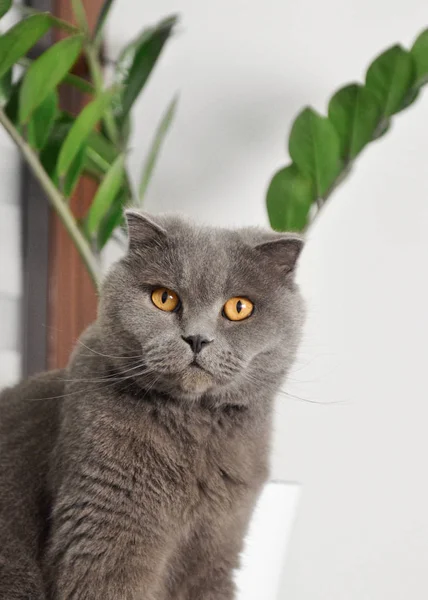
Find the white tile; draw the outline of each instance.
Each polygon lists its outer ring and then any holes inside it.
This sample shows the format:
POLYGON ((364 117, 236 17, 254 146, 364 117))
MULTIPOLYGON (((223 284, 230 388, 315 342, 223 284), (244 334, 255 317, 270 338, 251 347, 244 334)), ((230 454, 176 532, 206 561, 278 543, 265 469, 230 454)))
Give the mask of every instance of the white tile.
POLYGON ((19 204, 20 200, 20 174, 21 164, 19 155, 13 146, 9 147, 3 143, 2 134, 3 134, 0 129, 0 204, 6 203, 19 204))
MULTIPOLYGON (((126 251, 127 245, 127 241, 125 236, 122 241, 122 235, 121 237, 122 242, 120 242, 116 239, 110 239, 106 245, 102 253, 101 259, 101 263, 102 271, 105 274, 110 268, 113 264, 122 258, 126 251)), ((120 231, 116 233, 120 235, 120 231)))
POLYGON ((2 351, 0 354, 0 389, 17 383, 21 377, 21 357, 20 353, 13 351, 2 351))
POLYGON ((20 343, 20 303, 18 299, 0 293, 0 352, 4 350, 18 350, 20 343))
POLYGON ((258 502, 246 539, 241 561, 242 565, 240 570, 236 574, 236 581, 238 589, 237 600, 277 600, 287 546, 299 498, 300 486, 295 483, 270 482, 265 488, 258 502))
POLYGON ((20 212, 19 207, 9 204, 0 204, 0 294, 5 294, 9 296, 19 297, 22 292, 22 268, 21 257, 20 212))

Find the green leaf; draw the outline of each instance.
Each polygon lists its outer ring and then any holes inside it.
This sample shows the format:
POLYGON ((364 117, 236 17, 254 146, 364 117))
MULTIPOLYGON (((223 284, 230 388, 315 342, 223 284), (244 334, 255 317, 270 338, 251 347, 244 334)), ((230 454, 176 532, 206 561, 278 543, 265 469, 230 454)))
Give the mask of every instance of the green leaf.
POLYGON ((85 93, 92 95, 95 93, 95 89, 93 85, 89 82, 82 78, 71 73, 68 73, 63 80, 62 83, 70 85, 76 88, 85 93))
POLYGON ((70 198, 73 193, 75 187, 78 182, 81 175, 84 169, 86 148, 84 144, 79 149, 67 171, 66 175, 61 183, 64 195, 66 198, 70 198))
MULTIPOLYGON (((95 88, 90 82, 83 78, 75 75, 69 72, 62 81, 62 83, 70 85, 78 89, 83 92, 91 95, 95 93, 95 88)), ((18 64, 24 68, 28 68, 34 61, 27 57, 22 57, 24 58, 19 59, 18 64)))
POLYGON ((166 42, 170 36, 177 21, 177 16, 172 16, 163 20, 156 26, 143 31, 140 35, 123 50, 117 62, 115 73, 115 81, 121 86, 121 90, 117 93, 114 99, 114 112, 120 126, 131 109, 133 104, 142 90, 148 79, 159 57, 166 42))
MULTIPOLYGON (((5 111, 9 119, 16 125, 18 124, 19 100, 20 95, 20 91, 24 77, 24 74, 20 79, 13 84, 5 109, 5 111)), ((90 93, 94 91, 91 87, 88 89, 82 90, 90 93)), ((68 76, 63 80, 63 84, 64 83, 68 82, 68 76)), ((81 81, 84 82, 83 78, 81 81)))
POLYGON ((99 132, 94 130, 90 134, 87 139, 87 143, 85 163, 85 171, 94 176, 98 179, 103 177, 110 167, 118 155, 118 151, 114 145, 103 135, 99 132))
POLYGON ((66 173, 81 145, 85 143, 89 135, 102 116, 111 99, 111 92, 106 92, 91 102, 84 108, 76 119, 64 142, 59 155, 57 168, 59 177, 63 177, 66 173))
POLYGON ((52 26, 62 30, 66 31, 71 34, 75 34, 79 33, 78 28, 70 23, 59 18, 50 13, 48 13, 20 3, 15 5, 15 6, 20 13, 25 16, 31 15, 43 15, 48 17, 52 26))
POLYGON ((108 169, 110 165, 104 162, 104 160, 97 155, 89 145, 86 148, 84 168, 85 173, 94 179, 98 181, 102 178, 108 169))
POLYGON ((418 97, 420 93, 421 89, 416 87, 412 87, 407 95, 404 99, 401 109, 402 110, 403 110, 415 102, 415 101, 418 97))
POLYGON ((295 164, 293 164, 280 170, 273 176, 268 189, 266 202, 270 223, 273 229, 280 231, 302 231, 307 224, 310 209, 312 204, 315 200, 316 196, 313 184, 310 178, 305 177, 298 169, 295 164))
POLYGON ((128 115, 123 119, 120 132, 120 141, 122 145, 122 148, 126 146, 128 142, 132 132, 132 125, 131 116, 128 112, 128 115))
POLYGON ((89 32, 89 30, 86 12, 85 8, 83 4, 83 0, 71 0, 72 7, 75 18, 81 32, 83 32, 86 36, 89 32))
POLYGON ((415 86, 420 87, 428 82, 428 29, 425 29, 418 37, 414 43, 410 52, 414 60, 416 67, 416 79, 415 86))
POLYGON ((0 78, 0 108, 5 106, 8 102, 11 96, 13 90, 12 77, 12 69, 0 78))
POLYGON ((289 139, 289 154, 302 174, 313 181, 317 198, 321 198, 325 196, 339 174, 341 169, 340 150, 340 142, 338 134, 330 121, 320 115, 310 108, 305 108, 298 116, 293 124, 289 139))
POLYGON ((50 92, 62 81, 76 61, 82 47, 83 41, 83 36, 79 35, 69 37, 57 43, 44 52, 37 60, 32 63, 25 74, 21 90, 19 105, 19 118, 21 123, 26 123, 29 119, 32 113, 43 101, 50 92))
POLYGON ((0 0, 0 18, 2 18, 10 9, 12 5, 12 0, 0 0))
POLYGON ((28 125, 28 139, 31 146, 37 150, 41 150, 44 146, 48 139, 56 118, 58 109, 58 94, 54 89, 37 108, 33 113, 28 125))
MULTIPOLYGON (((73 35, 79 34, 79 29, 70 23, 67 22, 49 13, 49 17, 51 22, 52 27, 65 31, 73 35)), ((39 13, 42 14, 44 13, 39 13)))
POLYGON ((123 190, 118 193, 110 209, 107 214, 103 219, 99 226, 97 239, 98 247, 101 250, 109 240, 116 228, 125 224, 124 213, 124 209, 128 204, 128 198, 126 192, 123 190))
POLYGON ((70 114, 63 112, 55 121, 48 140, 40 154, 40 160, 45 170, 57 187, 61 187, 65 197, 70 197, 80 177, 84 170, 86 149, 84 144, 79 150, 72 162, 64 178, 60 182, 56 169, 57 162, 60 149, 71 128, 75 120, 70 114))
POLYGON ((386 51, 376 58, 368 68, 366 76, 366 87, 372 91, 376 96, 381 106, 383 115, 388 117, 401 110, 410 92, 415 81, 416 71, 415 64, 411 54, 398 45, 396 45, 386 51))
POLYGON ((118 156, 106 175, 99 187, 89 210, 86 220, 86 230, 91 238, 96 231, 101 221, 108 211, 111 206, 123 183, 124 179, 124 169, 125 157, 123 154, 118 156))
POLYGON ((354 159, 364 147, 373 139, 375 131, 381 119, 382 111, 375 95, 369 89, 357 84, 351 84, 339 90, 331 99, 329 103, 328 112, 329 119, 333 124, 336 130, 339 135, 341 147, 341 155, 346 161, 354 159))
POLYGON ((51 26, 51 21, 48 14, 42 14, 29 17, 19 22, 0 37, 0 78, 23 56, 33 47, 40 38, 47 33, 51 26))
POLYGON ((164 140, 175 114, 178 100, 176 96, 169 105, 162 118, 155 133, 145 164, 144 164, 139 187, 139 197, 141 202, 143 201, 148 185, 151 179, 158 156, 164 140))
POLYGON ((102 7, 100 12, 98 18, 94 31, 93 38, 96 43, 99 43, 101 39, 102 33, 103 28, 109 12, 113 3, 113 0, 105 0, 102 7))
POLYGON ((60 149, 74 122, 74 118, 67 113, 62 113, 55 122, 48 140, 43 149, 40 155, 40 160, 44 168, 56 185, 58 185, 58 178, 56 174, 56 167, 60 149))
POLYGON ((376 140, 382 137, 390 130, 391 124, 391 119, 389 118, 383 118, 379 123, 373 135, 373 140, 376 140))
POLYGON ((5 113, 15 126, 18 122, 18 116, 19 98, 20 90, 22 83, 23 77, 22 77, 12 85, 12 89, 7 103, 4 109, 5 113))

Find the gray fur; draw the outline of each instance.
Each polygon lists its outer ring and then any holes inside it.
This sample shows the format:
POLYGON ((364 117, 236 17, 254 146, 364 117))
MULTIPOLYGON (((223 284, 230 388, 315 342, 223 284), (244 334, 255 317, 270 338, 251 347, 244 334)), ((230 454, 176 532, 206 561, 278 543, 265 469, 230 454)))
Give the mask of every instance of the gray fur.
POLYGON ((112 270, 103 285, 97 321, 84 333, 65 370, 42 374, 2 393, 0 400, 0 600, 231 600, 234 596, 233 571, 238 565, 241 546, 253 507, 267 476, 273 398, 294 358, 303 320, 302 302, 294 281, 294 269, 302 244, 298 237, 251 229, 233 231, 196 227, 172 216, 152 218, 129 212, 130 250, 112 270), (241 322, 229 322, 221 313, 227 299, 241 294, 254 301, 255 314, 241 322), (166 313, 153 306, 150 293, 157 285, 176 290, 183 305, 177 313, 166 313), (183 337, 199 334, 211 340, 196 357, 200 367, 190 364, 195 356, 183 337))

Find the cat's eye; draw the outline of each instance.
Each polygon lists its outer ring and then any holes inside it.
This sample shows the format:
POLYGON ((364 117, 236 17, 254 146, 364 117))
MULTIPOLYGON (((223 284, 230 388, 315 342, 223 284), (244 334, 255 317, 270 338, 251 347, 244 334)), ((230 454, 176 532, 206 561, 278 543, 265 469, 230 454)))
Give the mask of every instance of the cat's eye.
POLYGON ((167 288, 161 287, 153 290, 151 297, 153 304, 158 308, 163 311, 168 312, 172 312, 178 309, 180 305, 180 300, 177 294, 173 291, 167 288))
POLYGON ((253 312, 254 308, 254 304, 247 298, 243 297, 233 297, 228 300, 225 304, 223 308, 223 313, 225 317, 232 321, 240 321, 245 319, 251 316, 253 312))

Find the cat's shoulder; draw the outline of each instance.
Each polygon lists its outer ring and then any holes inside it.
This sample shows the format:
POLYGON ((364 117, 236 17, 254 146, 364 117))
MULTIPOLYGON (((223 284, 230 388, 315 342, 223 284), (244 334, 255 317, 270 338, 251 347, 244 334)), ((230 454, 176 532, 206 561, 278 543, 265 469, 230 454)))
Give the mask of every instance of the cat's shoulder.
POLYGON ((49 415, 56 413, 64 393, 64 370, 60 369, 41 373, 31 377, 11 387, 6 388, 0 392, 0 425, 7 426, 11 421, 20 420, 30 417, 49 415))

